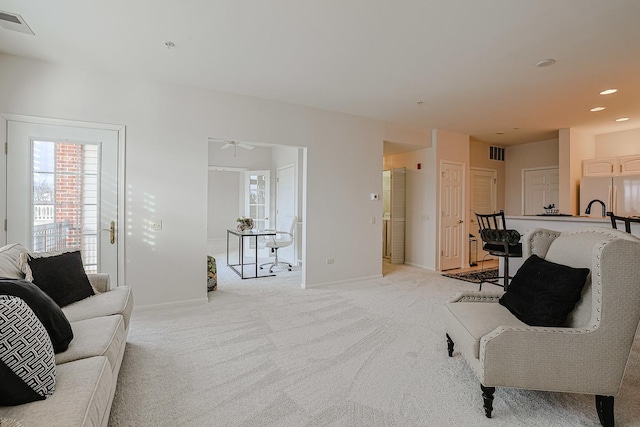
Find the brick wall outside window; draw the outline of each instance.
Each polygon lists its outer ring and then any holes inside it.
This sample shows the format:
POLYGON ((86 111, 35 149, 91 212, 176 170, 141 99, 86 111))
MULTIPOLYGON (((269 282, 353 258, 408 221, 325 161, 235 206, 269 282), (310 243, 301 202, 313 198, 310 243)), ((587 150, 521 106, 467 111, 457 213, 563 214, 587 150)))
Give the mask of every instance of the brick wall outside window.
POLYGON ((56 174, 55 187, 56 209, 56 222, 69 224, 66 241, 66 246, 71 248, 76 247, 82 247, 82 187, 82 175, 83 171, 82 152, 83 148, 81 144, 72 144, 58 143, 56 146, 56 174))

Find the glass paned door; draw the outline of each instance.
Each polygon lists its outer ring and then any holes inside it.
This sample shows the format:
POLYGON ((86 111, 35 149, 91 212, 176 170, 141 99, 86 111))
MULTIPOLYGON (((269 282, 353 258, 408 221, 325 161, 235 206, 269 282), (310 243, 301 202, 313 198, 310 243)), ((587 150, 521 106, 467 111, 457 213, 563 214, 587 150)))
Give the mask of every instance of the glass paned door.
POLYGON ((81 249, 85 271, 93 273, 97 272, 98 258, 98 201, 99 145, 64 142, 32 140, 32 196, 33 203, 32 246, 33 252, 41 252, 77 248, 81 249))
MULTIPOLYGON (((118 230, 119 152, 119 130, 89 127, 63 124, 41 123, 34 118, 22 120, 7 120, 7 187, 6 191, 7 221, 7 242, 20 243, 31 250, 39 252, 53 250, 80 249, 87 272, 96 272, 109 274, 112 286, 118 286, 119 273, 118 262, 118 249, 120 242, 118 230)), ((41 119, 46 122, 54 119, 41 119)))
POLYGON ((245 216, 253 219, 254 224, 254 228, 261 231, 269 228, 269 207, 270 195, 270 171, 247 171, 245 174, 245 216))

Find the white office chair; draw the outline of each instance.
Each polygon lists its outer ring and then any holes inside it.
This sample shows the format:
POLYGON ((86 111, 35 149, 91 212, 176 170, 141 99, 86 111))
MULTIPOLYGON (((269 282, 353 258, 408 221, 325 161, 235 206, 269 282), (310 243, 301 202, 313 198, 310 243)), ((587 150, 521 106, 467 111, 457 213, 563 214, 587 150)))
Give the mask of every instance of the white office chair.
POLYGON ((278 225, 289 225, 289 231, 269 230, 265 231, 274 231, 278 234, 275 236, 271 236, 271 238, 267 240, 265 246, 275 252, 275 261, 266 263, 260 265, 260 269, 267 265, 270 265, 269 272, 273 272, 273 268, 279 266, 277 264, 286 265, 290 272, 292 268, 292 265, 286 262, 279 261, 278 254, 278 249, 292 245, 294 241, 294 231, 297 221, 297 216, 284 216, 279 218, 278 225))

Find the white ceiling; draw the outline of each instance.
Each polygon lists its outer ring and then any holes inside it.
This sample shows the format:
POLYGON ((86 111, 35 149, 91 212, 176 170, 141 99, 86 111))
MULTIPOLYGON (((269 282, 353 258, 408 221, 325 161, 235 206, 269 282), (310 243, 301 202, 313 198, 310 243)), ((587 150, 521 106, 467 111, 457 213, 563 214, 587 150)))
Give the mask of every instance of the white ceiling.
POLYGON ((57 0, 0 0, 0 10, 21 14, 36 36, 0 29, 0 52, 87 68, 282 101, 387 121, 425 130, 436 128, 468 134, 479 140, 504 145, 555 138, 559 128, 578 127, 595 134, 640 128, 640 0, 281 0, 259 1, 219 0, 57 0), (554 58, 557 64, 544 68, 535 67, 538 60, 554 58), (613 86, 620 92, 604 97, 598 92, 613 86), (608 109, 594 114, 588 109, 602 104, 608 109), (632 119, 620 124, 613 120, 624 115, 632 119), (171 50, 164 45, 169 39, 177 46, 171 50))

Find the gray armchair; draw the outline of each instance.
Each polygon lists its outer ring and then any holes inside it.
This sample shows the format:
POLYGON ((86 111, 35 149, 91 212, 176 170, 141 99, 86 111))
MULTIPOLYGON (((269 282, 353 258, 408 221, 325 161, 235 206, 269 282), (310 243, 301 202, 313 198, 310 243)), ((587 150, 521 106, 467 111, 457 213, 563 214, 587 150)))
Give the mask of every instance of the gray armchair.
POLYGON ((462 292, 444 306, 444 311, 449 357, 457 350, 464 356, 480 380, 486 417, 491 417, 495 387, 503 387, 595 395, 597 413, 603 426, 614 426, 614 397, 618 394, 640 317, 640 239, 617 230, 592 227, 564 233, 535 228, 523 237, 523 254, 526 259, 533 254, 552 262, 577 268, 585 267, 590 269, 581 297, 563 327, 530 326, 520 321, 506 308, 497 302, 504 292, 462 292))

